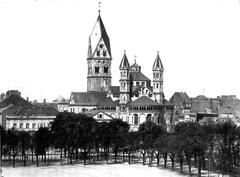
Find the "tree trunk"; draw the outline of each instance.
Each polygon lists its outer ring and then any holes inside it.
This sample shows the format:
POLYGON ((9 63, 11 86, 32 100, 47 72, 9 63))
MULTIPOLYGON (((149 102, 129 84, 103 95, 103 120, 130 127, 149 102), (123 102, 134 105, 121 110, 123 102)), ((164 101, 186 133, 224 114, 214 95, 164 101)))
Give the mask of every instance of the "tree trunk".
POLYGON ((37 168, 39 166, 38 157, 38 155, 36 155, 36 156, 37 168))
POLYGON ((123 164, 125 161, 125 152, 123 148, 123 164))
POLYGON ((131 161, 131 151, 129 149, 128 158, 128 162, 130 165, 131 161))
POLYGON ((76 148, 76 159, 75 159, 77 163, 78 157, 78 148, 76 148))
POLYGON ((199 155, 198 164, 198 176, 201 177, 201 170, 202 160, 201 155, 199 155))
POLYGON ((62 148, 59 150, 61 151, 60 154, 60 160, 62 166, 62 148))
POLYGON ((189 175, 191 176, 192 175, 191 172, 191 155, 187 154, 187 161, 189 168, 189 175))
POLYGON ((143 159, 143 165, 145 165, 145 156, 146 152, 144 152, 142 153, 143 159))
POLYGON ((160 162, 159 158, 160 154, 159 156, 159 151, 156 155, 157 161, 157 165, 158 167, 160 162))
POLYGON ((115 163, 117 163, 117 151, 118 153, 117 147, 114 152, 115 154, 115 163))
POLYGON ((194 167, 197 168, 197 155, 198 154, 194 153, 194 167))
POLYGON ((172 170, 174 170, 174 166, 175 154, 170 154, 169 156, 171 160, 172 166, 172 170))
POLYGON ((182 173, 183 172, 182 168, 183 164, 183 156, 181 154, 179 158, 180 166, 180 172, 182 173))
POLYGON ((167 153, 163 153, 162 156, 163 154, 164 162, 164 168, 167 168, 167 153))
POLYGON ((32 159, 32 164, 34 162, 33 157, 34 159, 33 147, 31 147, 31 151, 32 159))

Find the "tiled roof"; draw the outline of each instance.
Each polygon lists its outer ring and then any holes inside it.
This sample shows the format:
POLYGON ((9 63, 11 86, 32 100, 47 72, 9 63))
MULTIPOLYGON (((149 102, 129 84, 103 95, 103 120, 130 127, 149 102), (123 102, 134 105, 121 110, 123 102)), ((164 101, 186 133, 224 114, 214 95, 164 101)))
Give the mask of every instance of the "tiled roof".
POLYGON ((59 113, 58 112, 55 108, 48 106, 26 106, 28 107, 23 107, 19 108, 19 109, 16 113, 15 115, 18 116, 28 116, 26 117, 33 116, 55 116, 59 113))
POLYGON ((194 102, 209 102, 209 98, 207 98, 207 97, 203 95, 200 95, 193 99, 194 102))
POLYGON ((175 92, 174 94, 169 101, 170 103, 175 105, 178 106, 182 104, 183 103, 189 103, 191 101, 186 92, 175 92))
POLYGON ((147 96, 143 96, 134 101, 130 103, 130 106, 156 106, 160 104, 154 101, 148 97, 147 96))
POLYGON ((142 73, 140 72, 131 72, 130 75, 131 80, 134 81, 152 81, 142 73))
POLYGON ((113 95, 113 97, 119 97, 120 91, 120 87, 118 86, 110 86, 109 89, 110 91, 113 95))
POLYGON ((71 95, 71 99, 73 99, 74 103, 78 105, 87 105, 85 106, 89 105, 90 107, 90 105, 94 106, 101 105, 101 104, 106 102, 109 101, 107 97, 107 93, 105 92, 72 92, 71 95))
POLYGON ((88 56, 90 58, 92 57, 94 53, 93 53, 97 47, 101 39, 103 40, 106 46, 110 56, 111 56, 111 51, 109 38, 108 36, 102 20, 100 15, 99 15, 96 22, 92 32, 89 38, 88 56), (96 35, 97 33, 97 37, 96 35))
POLYGON ((20 96, 18 95, 12 94, 14 95, 11 95, 1 101, 0 106, 0 108, 2 108, 6 107, 11 104, 13 105, 20 106, 30 106, 31 104, 20 96))
POLYGON ((218 111, 219 114, 235 114, 235 112, 233 108, 229 107, 222 107, 224 108, 220 108, 218 111))
POLYGON ((163 66, 163 65, 160 58, 159 54, 157 54, 157 56, 154 62, 152 70, 159 70, 164 69, 163 66))
POLYGON ((130 67, 125 51, 124 54, 120 64, 119 69, 128 69, 130 67))

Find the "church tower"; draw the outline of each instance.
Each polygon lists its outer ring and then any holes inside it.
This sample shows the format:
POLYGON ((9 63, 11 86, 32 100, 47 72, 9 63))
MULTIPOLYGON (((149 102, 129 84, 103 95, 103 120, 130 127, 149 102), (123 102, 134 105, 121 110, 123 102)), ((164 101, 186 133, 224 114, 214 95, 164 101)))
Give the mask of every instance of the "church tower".
POLYGON ((92 32, 89 38, 88 51, 88 56, 87 61, 88 65, 87 86, 87 90, 88 92, 92 91, 103 92, 109 91, 108 90, 111 85, 111 62, 112 60, 111 51, 109 38, 106 31, 102 20, 100 15, 100 11, 99 10, 99 15, 95 24, 92 32))
POLYGON ((153 93, 155 97, 155 101, 156 101, 161 104, 163 104, 164 99, 163 86, 163 73, 164 69, 159 55, 159 51, 157 54, 157 56, 154 62, 152 70, 153 72, 153 93))
POLYGON ((120 102, 119 102, 122 106, 127 104, 130 100, 130 66, 125 52, 124 50, 124 54, 121 62, 119 67, 120 71, 120 81, 119 79, 120 85, 120 102))

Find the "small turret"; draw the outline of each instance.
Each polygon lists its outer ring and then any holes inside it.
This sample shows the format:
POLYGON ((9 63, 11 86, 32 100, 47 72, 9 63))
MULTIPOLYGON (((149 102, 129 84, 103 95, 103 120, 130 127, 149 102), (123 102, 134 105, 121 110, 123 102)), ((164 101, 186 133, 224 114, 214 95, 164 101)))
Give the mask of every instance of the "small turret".
POLYGON ((130 67, 126 54, 126 53, 124 50, 124 54, 121 62, 119 67, 120 71, 120 81, 119 79, 120 85, 120 106, 121 104, 123 108, 130 100, 130 67))
POLYGON ((153 93, 155 97, 155 101, 156 101, 161 104, 163 104, 164 99, 163 86, 163 73, 164 69, 159 55, 159 52, 157 52, 157 55, 153 65, 152 72, 153 70, 153 93))

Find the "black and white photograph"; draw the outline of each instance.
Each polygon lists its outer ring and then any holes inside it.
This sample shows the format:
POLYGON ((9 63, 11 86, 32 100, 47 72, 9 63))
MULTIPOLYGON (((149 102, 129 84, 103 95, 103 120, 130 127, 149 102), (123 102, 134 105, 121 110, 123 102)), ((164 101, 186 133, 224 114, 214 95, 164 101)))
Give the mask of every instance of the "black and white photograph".
POLYGON ((223 177, 240 177, 240 6, 240 0, 98 0, 0 0, 0 177, 151 177, 223 177))

